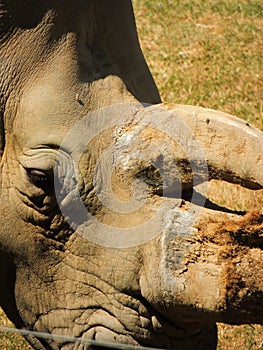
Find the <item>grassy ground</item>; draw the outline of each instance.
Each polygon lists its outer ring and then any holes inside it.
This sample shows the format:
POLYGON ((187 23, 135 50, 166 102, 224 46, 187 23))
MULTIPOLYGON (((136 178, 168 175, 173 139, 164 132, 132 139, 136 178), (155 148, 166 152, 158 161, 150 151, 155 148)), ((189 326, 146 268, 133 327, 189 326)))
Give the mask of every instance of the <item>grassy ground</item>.
MULTIPOLYGON (((22 336, 14 335, 10 333, 4 334, 0 334, 0 349, 3 350, 32 350, 32 346, 31 348, 25 341, 22 336)), ((13 326, 10 321, 6 318, 2 310, 0 308, 0 326, 11 327, 13 326)))
POLYGON ((199 105, 225 111, 250 121, 263 128, 263 103, 262 99, 263 89, 262 59, 263 51, 263 5, 262 0, 249 1, 245 0, 183 0, 135 0, 134 2, 141 44, 147 60, 155 78, 163 99, 168 102, 172 102, 199 105))
MULTIPOLYGON (((176 103, 199 105, 224 111, 235 115, 248 121, 263 130, 263 0, 183 0, 133 0, 134 4, 141 45, 160 91, 163 100, 176 103)), ((263 349, 263 326, 249 325, 232 327, 227 325, 219 325, 219 341, 218 350, 254 350, 263 349)), ((217 185, 212 184, 210 192, 212 197, 218 202, 233 208, 240 209, 254 207, 263 208, 263 193, 253 194, 245 190, 222 184, 219 191, 217 185)), ((11 350, 19 349, 23 350, 30 349, 18 336, 0 335, 0 349, 11 350)), ((0 311, 0 325, 10 324, 0 311)))

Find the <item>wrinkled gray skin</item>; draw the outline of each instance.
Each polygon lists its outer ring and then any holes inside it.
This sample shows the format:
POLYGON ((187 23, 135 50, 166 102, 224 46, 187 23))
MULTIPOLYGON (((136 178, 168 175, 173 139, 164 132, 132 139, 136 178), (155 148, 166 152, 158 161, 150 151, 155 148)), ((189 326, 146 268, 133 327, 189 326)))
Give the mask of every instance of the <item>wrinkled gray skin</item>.
MULTIPOLYGON (((177 240, 173 235, 173 243, 164 241, 161 234, 142 245, 123 248, 105 247, 89 241, 68 224, 59 207, 69 192, 70 172, 66 167, 58 174, 53 171, 59 151, 62 158, 70 158, 71 148, 58 149, 70 128, 85 115, 100 108, 120 103, 133 103, 140 109, 139 101, 151 104, 160 103, 160 97, 142 54, 138 42, 131 2, 127 0, 52 0, 26 1, 0 0, 0 57, 1 61, 0 90, 1 137, 2 155, 1 163, 0 234, 0 303, 8 317, 17 327, 98 340, 171 349, 215 349, 217 336, 215 322, 219 320, 229 321, 220 314, 220 308, 209 301, 216 299, 212 294, 196 303, 190 297, 184 300, 173 296, 173 285, 168 283, 172 269, 177 269, 178 261, 173 268, 172 248, 177 240), (54 192, 53 177, 60 176, 62 201, 57 199, 54 192)), ((81 198, 92 214, 120 227, 130 219, 113 217, 104 212, 98 201, 91 184, 92 171, 95 162, 90 155, 80 161, 78 185, 81 198)), ((28 338, 35 349, 74 349, 73 345, 65 342, 28 338)), ((106 133, 102 139, 107 145, 107 138, 112 140, 112 134, 106 133)), ((93 150, 101 148, 95 143, 93 150)), ((209 290, 213 282, 203 289, 209 290)))

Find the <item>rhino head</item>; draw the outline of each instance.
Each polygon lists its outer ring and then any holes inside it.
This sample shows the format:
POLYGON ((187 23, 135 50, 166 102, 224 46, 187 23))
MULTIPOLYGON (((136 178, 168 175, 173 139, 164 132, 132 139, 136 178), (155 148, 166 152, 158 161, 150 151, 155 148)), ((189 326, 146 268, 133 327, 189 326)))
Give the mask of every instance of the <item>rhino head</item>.
MULTIPOLYGON (((0 0, 1 105, 1 167, 0 294, 1 306, 12 322, 19 328, 100 341, 169 349, 216 349, 216 321, 236 324, 247 323, 262 323, 262 296, 263 286, 260 271, 262 267, 262 216, 257 211, 243 215, 211 204, 206 198, 207 182, 212 179, 220 179, 255 190, 263 188, 263 134, 239 119, 226 114, 198 107, 161 105, 160 97, 139 46, 131 2, 127 0, 61 1, 26 1, 0 0)), ((27 338, 34 349, 83 349, 65 340, 27 338)))

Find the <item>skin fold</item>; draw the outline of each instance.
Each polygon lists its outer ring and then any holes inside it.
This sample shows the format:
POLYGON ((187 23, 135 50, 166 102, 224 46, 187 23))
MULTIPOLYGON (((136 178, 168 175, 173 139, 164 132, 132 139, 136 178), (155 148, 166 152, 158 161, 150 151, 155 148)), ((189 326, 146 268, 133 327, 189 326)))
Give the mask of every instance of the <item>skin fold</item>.
MULTIPOLYGON (((95 340, 168 349, 216 349, 217 337, 216 322, 237 323, 263 323, 262 314, 262 215, 255 211, 242 215, 210 204, 205 195, 206 183, 212 179, 219 179, 255 190, 263 189, 263 137, 260 131, 230 115, 198 107, 162 104, 159 94, 140 49, 131 2, 127 0, 26 1, 0 0, 0 115, 1 119, 0 272, 0 304, 8 318, 19 328, 95 340), (203 194, 198 194, 198 186, 203 186, 203 194)), ((56 340, 46 340, 27 337, 34 349, 83 349, 83 346, 56 340)))

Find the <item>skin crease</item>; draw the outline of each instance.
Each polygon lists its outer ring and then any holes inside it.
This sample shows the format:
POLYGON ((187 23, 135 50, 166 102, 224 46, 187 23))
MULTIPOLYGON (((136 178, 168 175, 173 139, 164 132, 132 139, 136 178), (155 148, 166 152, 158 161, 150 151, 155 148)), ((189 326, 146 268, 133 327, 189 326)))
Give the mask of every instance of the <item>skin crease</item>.
MULTIPOLYGON (((226 300, 224 275, 226 268, 214 260, 221 246, 207 240, 204 246, 193 238, 200 228, 184 225, 185 235, 196 254, 183 272, 175 266, 178 262, 174 252, 185 248, 178 245, 176 231, 187 215, 183 213, 168 221, 167 232, 159 234, 145 244, 120 249, 102 246, 88 240, 77 232, 76 226, 87 228, 96 233, 96 225, 84 220, 70 225, 64 213, 74 211, 74 194, 71 187, 76 187, 85 206, 99 222, 118 227, 133 227, 151 217, 163 199, 153 190, 145 200, 145 205, 133 215, 114 213, 101 204, 93 184, 93 174, 99 158, 116 137, 115 130, 105 130, 91 141, 79 161, 79 177, 75 180, 70 161, 73 152, 70 143, 63 143, 69 130, 86 116, 99 109, 119 104, 132 106, 129 113, 121 106, 117 110, 120 115, 127 113, 134 119, 144 110, 140 102, 155 104, 160 103, 160 96, 139 47, 131 3, 127 0, 53 1, 26 1, 0 0, 0 18, 2 25, 0 32, 0 59, 2 63, 0 82, 1 103, 0 108, 6 133, 2 139, 4 147, 1 161, 0 234, 0 294, 1 306, 9 318, 17 327, 84 338, 167 349, 215 349, 217 341, 215 321, 226 320, 232 310, 224 314, 226 300), (206 259, 211 269, 205 270, 205 279, 191 289, 183 279, 194 280, 203 275, 201 260, 206 259), (62 193, 54 193, 53 177, 59 181, 62 193), (55 168, 60 161, 60 169, 55 168)), ((128 170, 116 171, 113 187, 116 197, 124 201, 130 197, 130 186, 134 178, 128 170)), ((71 343, 27 338, 35 349, 76 349, 71 343)), ((173 198, 165 198, 166 214, 177 213, 177 201, 173 198)), ((215 225, 236 220, 235 216, 225 214, 215 225)), ((170 141, 161 135, 159 141, 167 145, 170 141)), ((146 143, 142 140, 140 148, 144 149, 146 143)), ((188 206, 183 203, 179 201, 182 208, 188 206)))
MULTIPOLYGON (((60 144, 69 128, 78 120, 92 110, 118 102, 136 102, 131 92, 141 101, 155 103, 161 100, 138 47, 129 1, 118 1, 109 11, 122 11, 131 23, 123 36, 132 34, 135 42, 131 45, 132 61, 124 51, 119 63, 115 60, 114 52, 116 44, 112 38, 101 38, 101 29, 96 21, 99 16, 85 10, 85 22, 74 16, 77 6, 71 7, 71 2, 56 2, 44 3, 35 9, 37 21, 27 22, 27 6, 21 8, 17 2, 2 2, 2 7, 13 13, 18 23, 14 23, 15 29, 5 41, 1 56, 6 64, 9 80, 1 85, 8 98, 4 100, 5 124, 10 131, 5 140, 5 151, 3 155, 1 208, 4 219, 2 232, 9 232, 8 236, 1 237, 1 259, 9 262, 10 270, 1 269, 1 279, 10 290, 8 295, 1 289, 4 310, 17 326, 42 331, 59 333, 90 337, 94 339, 147 345, 153 342, 157 346, 170 346, 170 336, 153 335, 153 323, 162 328, 151 310, 141 300, 139 280, 141 264, 141 253, 138 247, 128 251, 107 249, 88 243, 70 229, 57 208, 53 194, 35 187, 26 174, 23 161, 29 168, 32 150, 44 154, 37 167, 41 169, 47 163, 51 165, 56 153, 56 146, 60 144), (140 79, 144 82, 144 90, 140 89, 140 79), (105 49, 105 44, 109 46, 112 56, 105 49), (64 18, 70 18, 69 22, 62 25, 64 18), (103 63, 96 58, 100 53, 103 63), (126 63, 128 70, 122 70, 126 63), (19 198, 18 193, 23 193, 23 197, 19 198), (11 200, 11 206, 5 204, 11 200), (10 233, 10 222, 13 228, 10 233), (110 48, 112 40, 114 45, 110 48)), ((104 0, 98 7, 93 1, 86 5, 81 0, 77 5, 104 12, 108 6, 104 0)), ((30 340, 37 349, 44 342, 44 347, 61 348, 64 344, 30 340)))

